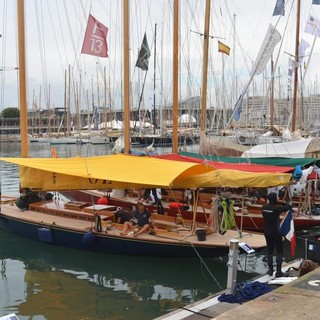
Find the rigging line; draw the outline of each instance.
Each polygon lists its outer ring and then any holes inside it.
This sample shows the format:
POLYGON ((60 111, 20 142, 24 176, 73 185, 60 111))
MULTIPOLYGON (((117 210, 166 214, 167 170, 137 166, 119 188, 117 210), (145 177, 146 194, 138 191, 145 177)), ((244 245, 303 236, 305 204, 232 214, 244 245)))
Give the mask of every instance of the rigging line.
POLYGON ((46 75, 45 71, 46 67, 44 59, 45 55, 44 54, 44 44, 41 33, 41 30, 43 30, 43 23, 42 25, 42 29, 40 26, 40 17, 38 5, 36 0, 34 0, 36 17, 36 21, 38 38, 40 59, 41 69, 42 79, 44 90, 45 101, 47 102, 47 82, 46 75))
POLYGON ((193 248, 196 254, 200 260, 203 266, 204 266, 211 277, 215 282, 219 288, 220 289, 222 290, 223 289, 219 282, 218 282, 217 278, 214 277, 214 276, 207 265, 204 261, 202 257, 201 257, 199 253, 194 246, 193 243, 190 242, 190 244, 193 248))
MULTIPOLYGON (((56 27, 53 22, 52 15, 50 7, 48 3, 49 0, 47 0, 47 7, 49 14, 49 16, 52 28, 55 41, 57 49, 57 51, 59 58, 61 70, 63 76, 64 78, 64 70, 62 62, 62 57, 58 46, 58 42, 56 30, 56 27)), ((59 16, 59 20, 60 22, 60 18, 59 16)))
MULTIPOLYGON (((201 263, 205 268, 211 277, 219 288, 220 289, 222 290, 223 288, 220 284, 216 277, 214 276, 207 265, 204 260, 199 253, 192 242, 191 242, 186 239, 190 236, 186 236, 185 239, 179 240, 179 242, 189 244, 193 249, 197 256, 200 260, 201 263)), ((155 234, 154 236, 159 238, 168 239, 172 239, 171 237, 155 234)))
MULTIPOLYGON (((3 11, 2 10, 3 14, 2 35, 4 35, 1 37, 2 45, 2 67, 5 66, 6 60, 6 44, 7 44, 5 35, 7 32, 7 1, 4 1, 3 6, 4 4, 3 11)), ((1 96, 0 109, 4 108, 5 85, 5 81, 6 75, 4 71, 1 75, 2 84, 1 89, 1 96)))
MULTIPOLYGON (((58 3, 56 0, 56 10, 58 18, 60 30, 60 34, 62 39, 62 41, 64 52, 64 56, 65 60, 67 63, 68 65, 68 57, 65 44, 65 39, 62 24, 61 20, 61 16, 62 16, 59 11, 58 3)), ((65 71, 63 67, 62 60, 61 58, 61 63, 63 71, 63 75, 65 71)), ((60 52, 59 48, 58 41, 57 41, 56 45, 58 49, 59 53, 60 52)), ((61 44, 60 45, 61 47, 61 44)))
POLYGON ((210 319, 211 319, 213 318, 209 315, 198 311, 195 311, 186 307, 183 306, 179 308, 186 311, 187 311, 200 316, 210 319))
POLYGON ((79 61, 75 44, 75 40, 74 39, 71 25, 67 7, 66 2, 67 1, 63 1, 63 5, 67 22, 69 32, 70 40, 71 38, 71 43, 75 59, 75 62, 77 70, 78 71, 81 69, 79 63, 79 61))

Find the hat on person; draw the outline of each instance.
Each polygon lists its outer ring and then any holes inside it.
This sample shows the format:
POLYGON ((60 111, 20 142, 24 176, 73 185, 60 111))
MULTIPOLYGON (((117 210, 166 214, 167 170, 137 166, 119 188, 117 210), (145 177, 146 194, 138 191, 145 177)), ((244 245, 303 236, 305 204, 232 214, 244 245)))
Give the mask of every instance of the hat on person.
POLYGON ((267 196, 267 200, 268 199, 270 203, 276 204, 277 203, 277 199, 278 197, 276 193, 272 192, 273 193, 269 193, 267 196))

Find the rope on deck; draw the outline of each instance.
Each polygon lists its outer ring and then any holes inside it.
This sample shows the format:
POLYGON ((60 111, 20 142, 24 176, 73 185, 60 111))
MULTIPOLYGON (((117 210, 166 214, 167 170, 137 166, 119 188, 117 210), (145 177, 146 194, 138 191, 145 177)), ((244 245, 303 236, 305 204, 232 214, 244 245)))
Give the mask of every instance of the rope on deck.
POLYGON ((230 294, 224 293, 218 297, 219 302, 238 303, 242 303, 256 298, 262 295, 271 291, 272 290, 270 286, 268 284, 259 282, 260 281, 256 281, 252 282, 242 282, 238 284, 236 284, 234 294, 230 294))

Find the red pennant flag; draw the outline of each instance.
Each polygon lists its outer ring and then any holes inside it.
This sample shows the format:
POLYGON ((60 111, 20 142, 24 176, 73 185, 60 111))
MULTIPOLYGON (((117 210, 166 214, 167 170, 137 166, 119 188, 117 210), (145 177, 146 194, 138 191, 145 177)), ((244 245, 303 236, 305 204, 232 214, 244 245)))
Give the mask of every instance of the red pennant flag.
POLYGON ((107 39, 108 28, 97 20, 90 14, 89 17, 82 48, 81 53, 91 55, 102 57, 108 57, 108 47, 106 37, 107 39))

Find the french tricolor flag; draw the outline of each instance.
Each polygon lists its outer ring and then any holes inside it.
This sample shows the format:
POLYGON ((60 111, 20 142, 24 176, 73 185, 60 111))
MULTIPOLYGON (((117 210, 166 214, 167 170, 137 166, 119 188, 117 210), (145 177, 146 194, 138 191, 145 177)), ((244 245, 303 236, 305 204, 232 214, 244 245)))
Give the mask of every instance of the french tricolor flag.
POLYGON ((280 231, 281 233, 286 239, 290 241, 290 247, 291 257, 294 257, 295 253, 296 243, 296 238, 294 226, 293 212, 292 208, 291 210, 289 210, 283 219, 280 225, 280 231))

